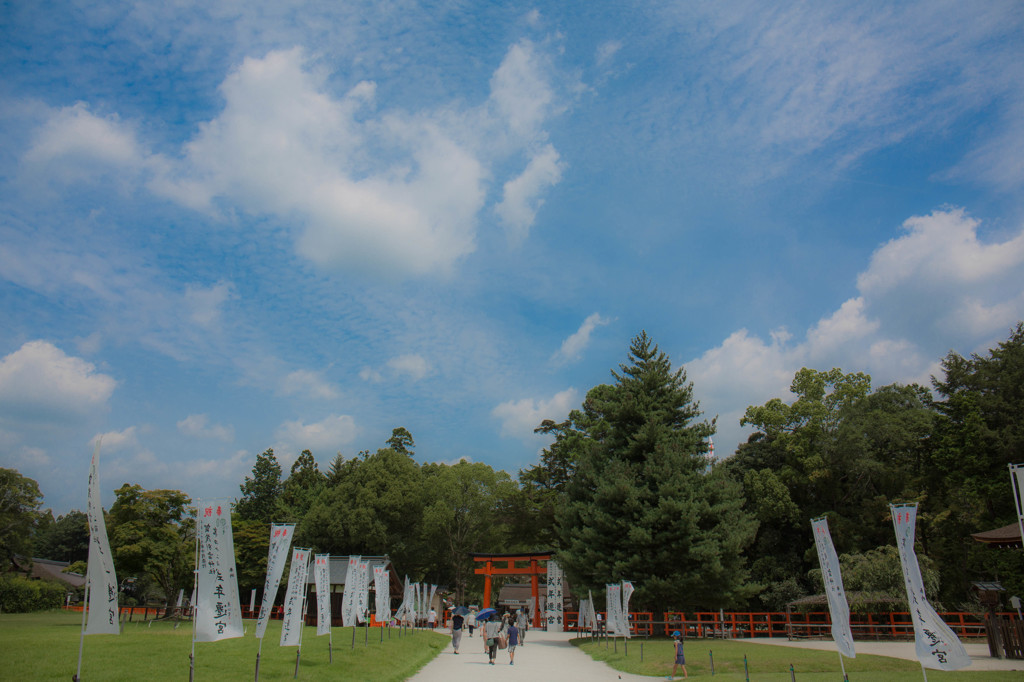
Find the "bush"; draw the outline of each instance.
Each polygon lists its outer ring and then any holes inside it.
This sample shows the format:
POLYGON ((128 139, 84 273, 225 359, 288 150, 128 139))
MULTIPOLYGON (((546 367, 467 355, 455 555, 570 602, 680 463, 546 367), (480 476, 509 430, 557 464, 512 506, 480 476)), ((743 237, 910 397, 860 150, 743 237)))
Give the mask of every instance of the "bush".
POLYGON ((21 613, 59 608, 63 605, 66 593, 66 587, 59 583, 39 580, 31 580, 19 575, 2 575, 0 579, 0 609, 4 612, 21 613))

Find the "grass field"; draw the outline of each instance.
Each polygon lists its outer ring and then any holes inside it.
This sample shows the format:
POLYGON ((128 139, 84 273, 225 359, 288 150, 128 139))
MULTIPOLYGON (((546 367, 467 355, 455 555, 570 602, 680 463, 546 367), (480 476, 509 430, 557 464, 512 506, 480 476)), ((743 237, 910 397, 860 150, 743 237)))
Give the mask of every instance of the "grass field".
MULTIPOLYGON (((422 630, 399 636, 397 630, 385 634, 382 642, 379 628, 357 629, 353 648, 353 628, 333 628, 333 663, 329 662, 328 636, 316 637, 316 627, 305 627, 298 678, 306 681, 333 680, 405 680, 429 662, 449 643, 449 637, 422 630)), ((122 635, 97 635, 85 637, 81 680, 85 682, 132 681, 159 682, 188 680, 192 630, 186 621, 175 630, 173 622, 126 623, 122 635)), ((59 611, 0 615, 0 680, 37 681, 70 680, 77 669, 81 622, 81 614, 59 611)), ((256 621, 246 621, 246 637, 196 645, 195 681, 254 680, 259 641, 252 634, 256 621)), ((269 621, 260 659, 260 680, 293 680, 297 647, 279 647, 281 621, 269 621)))
MULTIPOLYGON (((747 671, 751 681, 788 682, 793 679, 802 682, 842 681, 838 653, 789 647, 754 644, 740 640, 686 640, 685 648, 689 677, 712 679, 711 663, 713 659, 715 682, 744 682, 746 678, 743 657, 747 657, 747 671)), ((627 657, 622 639, 617 642, 617 648, 600 641, 581 639, 573 642, 594 659, 603 661, 619 671, 663 678, 672 672, 673 646, 670 639, 652 639, 643 643, 643 662, 641 656, 640 640, 630 641, 627 657)), ((915 661, 861 654, 854 659, 843 659, 850 681, 903 682, 923 679, 921 665, 915 661)), ((1024 677, 1021 672, 967 671, 948 672, 927 670, 928 682, 972 682, 1021 681, 1024 677)), ((677 679, 683 679, 680 669, 677 679)))

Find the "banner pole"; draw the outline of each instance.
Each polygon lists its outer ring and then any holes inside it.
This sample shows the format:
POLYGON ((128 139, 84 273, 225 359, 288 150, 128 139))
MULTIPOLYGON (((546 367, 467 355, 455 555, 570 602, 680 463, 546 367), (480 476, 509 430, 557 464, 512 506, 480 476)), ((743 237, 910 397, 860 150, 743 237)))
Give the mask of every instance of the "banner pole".
POLYGON ((259 672, 260 660, 262 645, 263 638, 261 636, 259 645, 256 659, 255 676, 255 682, 259 682, 259 672))
POLYGON ((847 682, 848 678, 845 671, 845 667, 842 654, 841 652, 837 652, 840 661, 843 678, 844 682, 847 682))
MULTIPOLYGON (((202 500, 197 500, 197 505, 195 513, 194 528, 195 536, 194 569, 193 573, 194 583, 193 594, 197 596, 196 602, 198 602, 199 551, 199 510, 201 507, 202 500)), ((191 650, 189 658, 190 663, 189 668, 189 682, 193 682, 194 678, 195 645, 196 641, 198 614, 198 603, 192 605, 192 635, 191 650)))
POLYGON ((925 667, 922 661, 921 664, 921 668, 924 681, 925 682, 927 682, 927 676, 925 667))
POLYGON ((82 655, 84 644, 84 638, 86 623, 86 618, 89 594, 90 588, 90 584, 87 577, 85 588, 84 599, 82 607, 82 623, 80 637, 80 646, 79 650, 77 671, 73 678, 73 682, 80 682, 81 678, 80 675, 81 671, 82 655))

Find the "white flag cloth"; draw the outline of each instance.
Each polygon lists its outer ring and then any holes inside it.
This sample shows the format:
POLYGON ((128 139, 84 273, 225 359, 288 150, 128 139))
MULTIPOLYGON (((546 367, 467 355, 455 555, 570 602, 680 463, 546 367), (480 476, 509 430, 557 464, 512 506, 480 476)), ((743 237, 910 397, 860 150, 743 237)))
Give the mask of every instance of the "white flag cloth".
POLYGON ((342 604, 342 621, 344 627, 350 627, 356 625, 356 611, 358 604, 358 598, 357 596, 359 587, 358 568, 361 556, 350 556, 348 562, 342 604))
POLYGON ((626 638, 631 637, 629 621, 629 601, 631 596, 634 591, 634 587, 630 581, 623 581, 621 586, 622 596, 622 606, 620 612, 620 631, 626 638))
POLYGON ((243 629, 229 506, 226 501, 207 503, 197 501, 197 525, 199 552, 197 568, 195 642, 209 642, 243 636, 243 629))
POLYGON ((304 611, 304 597, 307 583, 310 554, 308 549, 295 548, 292 554, 291 567, 284 605, 284 615, 280 642, 280 646, 300 646, 304 611))
POLYGON ((1024 464, 1010 464, 1011 480, 1011 487, 1013 487, 1015 508, 1018 518, 1018 523, 1023 535, 1024 533, 1024 464))
MULTIPOLYGON (((427 601, 427 605, 428 619, 429 617, 429 611, 433 606, 433 602, 437 589, 438 585, 430 585, 429 590, 429 595, 427 601)), ((440 618, 434 623, 437 625, 441 623, 440 618)))
POLYGON ((904 505, 890 505, 908 600, 915 633, 915 645, 917 657, 924 667, 943 670, 957 670, 971 665, 971 660, 960 641, 927 600, 919 567, 914 549, 917 504, 904 505))
POLYGON ((88 615, 85 634, 119 634, 118 585, 106 530, 100 496, 98 468, 100 441, 97 441, 92 458, 88 483, 87 516, 90 533, 87 574, 87 583, 89 588, 88 615))
POLYGON ((827 517, 812 520, 812 527, 832 622, 831 633, 839 651, 848 658, 856 657, 850 622, 850 612, 841 576, 839 561, 828 528, 827 517))
POLYGON ((329 554, 317 554, 314 560, 314 579, 317 598, 317 635, 331 635, 330 571, 329 554))
POLYGON ((588 626, 591 630, 595 630, 597 625, 596 612, 596 607, 593 600, 592 591, 588 590, 589 616, 588 626))
POLYGON ((547 631, 552 632, 563 632, 563 581, 562 572, 556 561, 550 560, 547 564, 547 591, 545 609, 545 618, 547 622, 547 631))
POLYGON ((369 577, 370 569, 368 561, 360 561, 358 568, 359 588, 357 595, 357 603, 356 612, 357 622, 362 623, 366 621, 369 604, 369 577))
POLYGON ((383 623, 387 623, 390 619, 391 615, 390 608, 390 588, 389 573, 384 565, 374 566, 375 607, 376 621, 383 623))
POLYGON ((273 524, 271 529, 266 578, 255 635, 259 639, 263 638, 283 572, 287 555, 293 537, 294 524, 273 524))
POLYGON ((620 630, 621 616, 621 584, 606 584, 606 591, 607 615, 607 627, 609 634, 617 635, 621 634, 620 630))

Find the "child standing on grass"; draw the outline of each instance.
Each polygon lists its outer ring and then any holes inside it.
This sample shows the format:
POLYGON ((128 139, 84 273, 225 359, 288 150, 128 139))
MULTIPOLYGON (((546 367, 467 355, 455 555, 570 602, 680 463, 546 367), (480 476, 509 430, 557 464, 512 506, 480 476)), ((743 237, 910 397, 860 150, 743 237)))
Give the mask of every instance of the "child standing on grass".
POLYGON ((685 659, 683 645, 681 634, 678 630, 672 633, 673 638, 675 657, 672 674, 666 679, 674 680, 678 666, 681 666, 684 674, 684 678, 688 678, 688 675, 685 664, 685 659))

